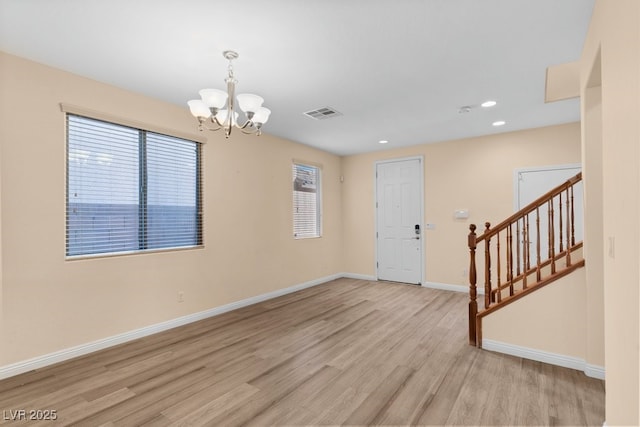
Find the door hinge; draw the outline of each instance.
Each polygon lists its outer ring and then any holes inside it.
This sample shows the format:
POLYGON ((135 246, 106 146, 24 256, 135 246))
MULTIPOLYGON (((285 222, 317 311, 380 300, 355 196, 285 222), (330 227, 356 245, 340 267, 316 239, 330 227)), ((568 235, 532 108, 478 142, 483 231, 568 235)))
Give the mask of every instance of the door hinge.
POLYGON ((379 234, 378 236, 378 232, 376 232, 376 238, 378 238, 379 234))
POLYGON ((377 269, 379 267, 379 263, 377 261, 376 265, 377 269))

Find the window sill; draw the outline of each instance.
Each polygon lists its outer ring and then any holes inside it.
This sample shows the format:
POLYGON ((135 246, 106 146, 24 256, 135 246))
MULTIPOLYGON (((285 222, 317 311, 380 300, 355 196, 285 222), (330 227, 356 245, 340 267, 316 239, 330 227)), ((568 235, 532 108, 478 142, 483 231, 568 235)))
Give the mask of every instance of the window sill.
POLYGON ((91 259, 119 257, 123 256, 142 255, 171 252, 178 252, 204 249, 204 245, 197 245, 199 246, 179 247, 167 248, 144 250, 129 251, 105 253, 92 254, 65 256, 65 261, 74 261, 91 259))

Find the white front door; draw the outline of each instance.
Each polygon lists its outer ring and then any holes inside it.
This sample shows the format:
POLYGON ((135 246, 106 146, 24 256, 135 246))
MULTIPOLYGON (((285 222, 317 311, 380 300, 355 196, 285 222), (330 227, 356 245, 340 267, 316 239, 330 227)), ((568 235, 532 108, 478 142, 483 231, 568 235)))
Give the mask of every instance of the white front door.
POLYGON ((376 168, 377 256, 377 276, 379 280, 385 280, 416 284, 420 284, 422 280, 423 223, 422 218, 423 173, 421 158, 377 163, 376 168))
MULTIPOLYGON (((518 210, 526 206, 552 189, 572 178, 581 171, 581 165, 569 165, 565 166, 553 166, 534 169, 524 169, 516 171, 517 186, 516 195, 516 209, 518 210)), ((575 242, 583 241, 583 196, 582 181, 574 187, 574 214, 575 242)), ((548 209, 546 205, 539 208, 540 222, 540 236, 548 236, 548 209)), ((548 260, 549 238, 541 238, 540 245, 541 261, 548 260)), ((535 254, 537 235, 532 228, 529 239, 531 253, 535 254)), ((559 208, 557 198, 554 202, 554 221, 556 230, 559 226, 559 208)), ((559 233, 555 233, 555 252, 560 246, 559 233)), ((534 227, 536 216, 533 212, 529 219, 530 226, 534 227)), ((566 207, 563 206, 564 211, 566 216, 566 207)), ((565 197, 563 204, 567 202, 565 197)), ((536 261, 532 257, 532 262, 536 261)), ((563 238, 566 239, 566 233, 563 238)))

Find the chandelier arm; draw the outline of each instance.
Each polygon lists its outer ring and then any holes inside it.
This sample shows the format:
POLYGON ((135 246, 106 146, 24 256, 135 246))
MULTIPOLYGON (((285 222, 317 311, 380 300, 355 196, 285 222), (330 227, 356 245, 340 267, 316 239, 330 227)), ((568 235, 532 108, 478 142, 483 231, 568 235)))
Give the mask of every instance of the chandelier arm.
POLYGON ((222 126, 216 118, 212 115, 209 119, 208 121, 202 123, 204 124, 207 129, 212 131, 216 131, 222 128, 222 126))
POLYGON ((245 130, 244 128, 240 128, 241 132, 245 134, 251 135, 256 134, 257 136, 260 132, 260 130, 254 127, 251 127, 250 130, 245 130))
POLYGON ((247 120, 242 126, 238 126, 242 131, 242 129, 251 128, 255 128, 255 127, 254 123, 250 120, 247 120))
MULTIPOLYGON (((205 118, 201 117, 198 117, 198 127, 199 131, 204 131, 205 129, 209 131, 216 131, 221 129, 221 127, 219 126, 214 128, 214 127, 207 126, 208 122, 205 118)), ((211 118, 211 122, 217 125, 218 123, 213 121, 211 118)))
POLYGON ((211 117, 210 121, 214 124, 218 126, 220 128, 224 127, 224 124, 219 122, 219 121, 216 116, 211 116, 211 117))
POLYGON ((201 124, 201 127, 209 131, 218 131, 222 129, 222 127, 210 127, 205 124, 201 124))

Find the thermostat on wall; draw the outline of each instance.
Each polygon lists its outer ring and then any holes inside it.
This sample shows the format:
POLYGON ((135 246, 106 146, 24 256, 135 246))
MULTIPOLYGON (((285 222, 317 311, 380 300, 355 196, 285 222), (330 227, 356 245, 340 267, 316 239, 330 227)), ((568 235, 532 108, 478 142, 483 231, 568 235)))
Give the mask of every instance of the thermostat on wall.
POLYGON ((468 209, 458 209, 454 210, 454 218, 459 219, 466 219, 470 216, 469 215, 468 209))

